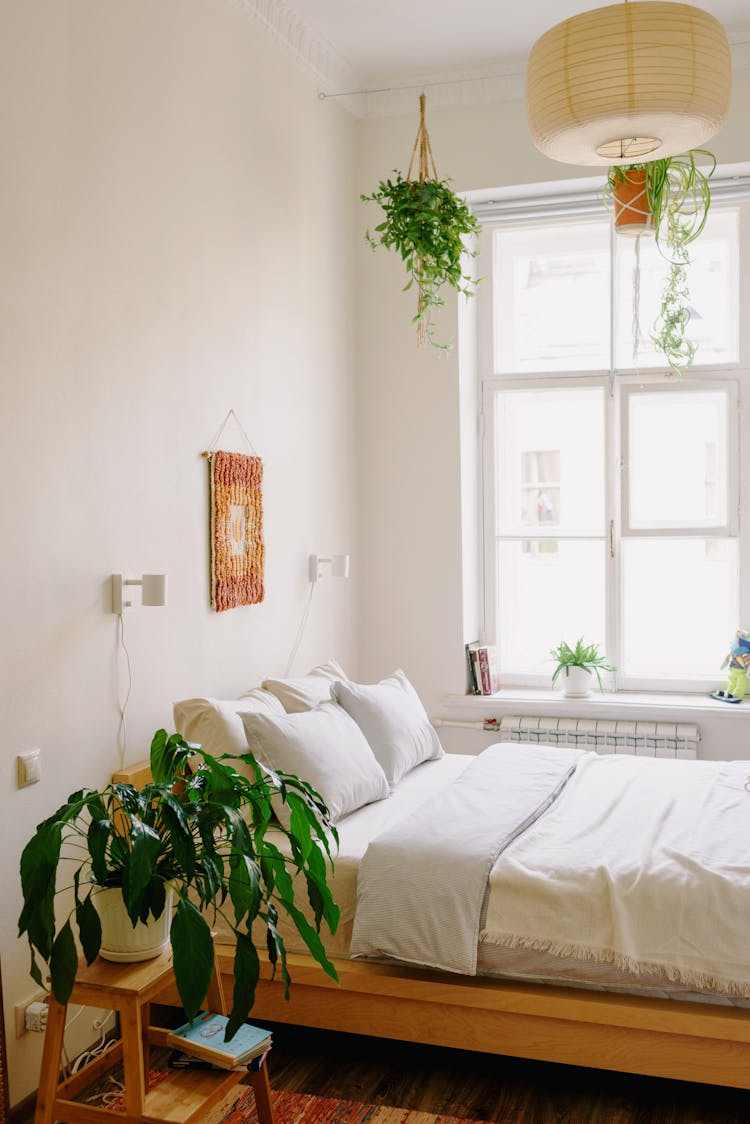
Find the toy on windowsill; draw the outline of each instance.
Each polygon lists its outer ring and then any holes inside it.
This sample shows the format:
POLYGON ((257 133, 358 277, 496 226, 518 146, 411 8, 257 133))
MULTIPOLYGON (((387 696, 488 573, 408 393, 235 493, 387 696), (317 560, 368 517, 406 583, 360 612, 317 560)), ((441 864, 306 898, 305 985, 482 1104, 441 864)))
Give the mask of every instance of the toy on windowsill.
POLYGON ((747 688, 747 675, 750 664, 750 633, 738 630, 736 634, 736 641, 722 664, 722 668, 729 666, 728 679, 724 687, 712 693, 711 697, 727 703, 741 703, 747 688))

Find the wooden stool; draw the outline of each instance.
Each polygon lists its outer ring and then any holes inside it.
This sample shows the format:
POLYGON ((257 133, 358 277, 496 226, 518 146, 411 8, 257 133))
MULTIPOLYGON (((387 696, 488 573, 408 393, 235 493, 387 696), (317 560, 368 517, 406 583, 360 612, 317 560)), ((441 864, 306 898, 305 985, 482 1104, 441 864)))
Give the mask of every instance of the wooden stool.
MULTIPOLYGON (((204 1120, 207 1111, 221 1102, 228 1091, 242 1081, 254 1089, 259 1124, 274 1124, 267 1068, 265 1064, 255 1073, 243 1068, 231 1070, 174 1069, 153 1091, 146 1092, 150 1046, 166 1046, 168 1029, 150 1025, 150 1005, 174 984, 170 950, 154 959, 138 963, 113 963, 99 958, 89 967, 79 968, 70 1002, 119 1012, 121 1037, 116 1045, 58 1084, 67 1007, 50 998, 34 1124, 52 1124, 57 1121, 73 1124, 179 1124, 204 1120), (73 1098, 122 1059, 123 1066, 125 1111, 118 1112, 77 1102, 73 1098)), ((220 974, 216 970, 207 998, 210 1009, 220 1013, 227 1013, 220 974)))

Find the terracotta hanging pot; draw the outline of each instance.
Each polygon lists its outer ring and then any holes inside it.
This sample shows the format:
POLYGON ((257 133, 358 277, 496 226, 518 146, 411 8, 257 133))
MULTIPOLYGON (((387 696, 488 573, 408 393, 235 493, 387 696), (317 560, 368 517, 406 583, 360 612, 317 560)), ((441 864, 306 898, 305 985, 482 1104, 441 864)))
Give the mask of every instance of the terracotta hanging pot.
POLYGON ((622 174, 622 179, 618 176, 614 183, 613 189, 615 229, 617 233, 633 237, 646 233, 654 233, 653 214, 648 202, 646 184, 646 169, 627 169, 622 174))

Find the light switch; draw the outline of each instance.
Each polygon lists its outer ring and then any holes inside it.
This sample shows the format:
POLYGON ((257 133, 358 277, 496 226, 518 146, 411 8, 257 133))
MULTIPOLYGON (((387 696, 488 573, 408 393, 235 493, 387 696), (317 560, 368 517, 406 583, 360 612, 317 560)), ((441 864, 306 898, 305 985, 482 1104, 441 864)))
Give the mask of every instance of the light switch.
POLYGON ((41 750, 37 748, 17 756, 17 765, 18 787, 25 787, 40 781, 41 777, 41 750))

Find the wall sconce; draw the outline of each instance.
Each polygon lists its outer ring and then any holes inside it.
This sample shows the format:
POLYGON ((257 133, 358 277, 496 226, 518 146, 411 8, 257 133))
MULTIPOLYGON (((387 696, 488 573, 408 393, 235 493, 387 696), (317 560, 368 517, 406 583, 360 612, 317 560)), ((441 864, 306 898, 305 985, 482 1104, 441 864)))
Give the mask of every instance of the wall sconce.
POLYGON ((350 556, 347 554, 339 554, 327 557, 323 557, 312 554, 309 557, 309 579, 311 583, 315 583, 328 574, 333 577, 340 578, 349 578, 350 556))
POLYGON ((285 670, 285 676, 289 676, 305 629, 316 587, 319 580, 326 576, 345 578, 349 577, 350 556, 346 554, 341 554, 323 557, 311 553, 308 560, 309 591, 296 636, 285 670))
POLYGON ((121 615, 125 607, 132 607, 134 603, 130 600, 124 600, 123 586, 140 586, 142 591, 141 604, 145 606, 161 607, 166 605, 166 574, 145 574, 139 579, 125 579, 122 574, 112 574, 112 612, 121 615))

